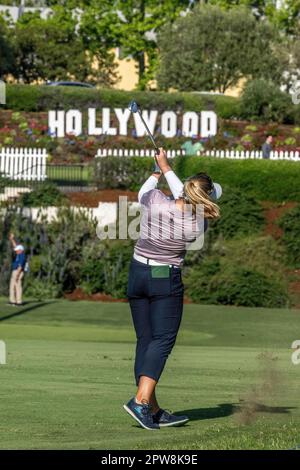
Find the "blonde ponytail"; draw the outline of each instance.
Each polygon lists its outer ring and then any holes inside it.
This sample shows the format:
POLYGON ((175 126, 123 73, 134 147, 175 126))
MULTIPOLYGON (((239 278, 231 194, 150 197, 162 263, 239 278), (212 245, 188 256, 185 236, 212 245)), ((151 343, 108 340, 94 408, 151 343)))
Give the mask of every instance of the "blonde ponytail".
POLYGON ((210 185, 211 180, 208 176, 203 174, 200 176, 196 175, 195 177, 190 178, 185 182, 183 192, 183 198, 185 202, 191 204, 192 206, 193 213, 197 213, 196 212, 197 205, 202 205, 204 208, 204 217, 208 219, 214 219, 220 217, 220 210, 218 205, 213 202, 210 198, 208 194, 211 190, 210 185))

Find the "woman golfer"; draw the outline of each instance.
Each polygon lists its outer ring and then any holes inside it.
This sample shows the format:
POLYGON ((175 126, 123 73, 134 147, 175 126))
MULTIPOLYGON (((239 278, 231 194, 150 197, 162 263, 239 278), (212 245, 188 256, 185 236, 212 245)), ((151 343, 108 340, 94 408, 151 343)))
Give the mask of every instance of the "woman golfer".
POLYGON ((138 197, 142 207, 140 237, 135 246, 134 253, 130 268, 127 293, 137 338, 135 365, 135 380, 138 387, 136 395, 123 408, 144 428, 150 430, 168 426, 182 425, 188 421, 188 417, 172 415, 159 407, 155 394, 155 389, 169 355, 174 345, 182 317, 184 288, 181 276, 181 269, 187 246, 201 236, 207 225, 207 220, 219 217, 219 207, 212 201, 221 196, 222 191, 220 185, 213 183, 210 177, 203 172, 191 177, 183 184, 169 166, 164 150, 160 149, 157 159, 161 172, 153 173, 141 187, 138 197), (161 173, 164 174, 174 199, 169 198, 156 188, 161 173))

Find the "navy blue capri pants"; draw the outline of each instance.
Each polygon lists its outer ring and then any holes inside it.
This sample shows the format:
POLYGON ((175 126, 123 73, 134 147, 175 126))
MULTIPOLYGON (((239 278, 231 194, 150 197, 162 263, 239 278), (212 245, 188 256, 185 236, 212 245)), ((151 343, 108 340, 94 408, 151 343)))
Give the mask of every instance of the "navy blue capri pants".
POLYGON ((130 266, 128 284, 127 294, 137 338, 136 353, 134 370, 136 383, 138 386, 140 376, 146 376, 158 381, 165 365, 167 359, 175 343, 182 316, 184 287, 182 282, 181 269, 176 267, 170 267, 168 274, 164 268, 164 273, 157 275, 157 267, 150 266, 139 262, 133 259, 130 266))

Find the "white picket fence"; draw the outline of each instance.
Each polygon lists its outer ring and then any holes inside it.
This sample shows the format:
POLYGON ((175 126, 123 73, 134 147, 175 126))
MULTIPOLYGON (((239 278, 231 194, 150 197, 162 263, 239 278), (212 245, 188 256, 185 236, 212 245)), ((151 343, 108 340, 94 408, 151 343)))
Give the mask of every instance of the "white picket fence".
MULTIPOLYGON (((213 150, 199 151, 197 153, 198 156, 209 156, 218 158, 241 159, 262 159, 263 157, 262 151, 257 150, 251 151, 224 150, 217 150, 213 150)), ((271 151, 270 156, 270 160, 283 160, 296 161, 300 161, 300 152, 296 151, 271 151)))
MULTIPOLYGON (((42 181, 46 179, 47 150, 39 148, 9 148, 7 147, 0 150, 0 174, 14 180, 33 181, 42 181)), ((236 159, 262 159, 262 151, 216 150, 197 151, 197 156, 209 156, 217 158, 236 159)), ((98 149, 96 157, 116 156, 117 157, 154 157, 156 151, 147 149, 125 149, 119 148, 117 149, 98 149)), ((283 160, 300 162, 300 152, 296 151, 273 151, 270 156, 270 160, 283 160)), ((168 150, 167 153, 168 158, 173 158, 177 156, 186 156, 185 150, 168 150)))
MULTIPOLYGON (((262 152, 258 150, 252 151, 222 150, 213 150, 197 151, 197 156, 209 156, 218 158, 235 159, 263 159, 262 152)), ((94 157, 104 157, 108 156, 125 157, 130 157, 134 156, 139 157, 155 157, 155 150, 131 149, 131 150, 119 148, 117 149, 98 149, 97 153, 94 157)), ((272 151, 270 155, 270 160, 277 160, 300 161, 300 152, 296 151, 272 151)), ((167 150, 167 158, 173 158, 177 156, 186 156, 186 150, 167 150)))
POLYGON ((47 150, 38 148, 9 148, 7 147, 0 150, 0 175, 16 180, 37 181, 42 181, 46 179, 47 150))
MULTIPOLYGON (((119 148, 115 149, 98 149, 97 153, 94 158, 101 157, 111 156, 122 157, 134 157, 132 156, 141 157, 155 157, 155 150, 151 149, 152 150, 146 149, 126 149, 119 148)), ((177 156, 183 156, 187 153, 183 150, 167 150, 167 158, 173 158, 177 156)))

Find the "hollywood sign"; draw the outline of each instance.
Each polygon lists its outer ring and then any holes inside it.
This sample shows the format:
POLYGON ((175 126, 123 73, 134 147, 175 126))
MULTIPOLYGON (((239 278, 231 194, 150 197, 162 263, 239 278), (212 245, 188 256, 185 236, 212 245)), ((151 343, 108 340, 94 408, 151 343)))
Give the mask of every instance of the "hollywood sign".
MULTIPOLYGON (((67 134, 78 136, 85 132, 89 135, 128 136, 128 124, 130 119, 134 118, 135 132, 137 137, 142 137, 146 135, 145 128, 138 113, 132 115, 129 109, 113 108, 114 116, 110 108, 103 107, 101 111, 101 126, 98 125, 99 118, 96 108, 88 108, 87 113, 87 129, 83 130, 83 114, 80 110, 72 109, 65 111, 61 110, 55 111, 53 110, 48 112, 48 127, 53 136, 59 137, 63 137, 67 134), (114 117, 114 124, 111 123, 114 117)), ((158 120, 158 110, 143 110, 142 115, 152 133, 159 133, 168 139, 177 136, 178 132, 187 137, 191 137, 199 135, 203 137, 215 136, 217 132, 217 115, 212 111, 202 111, 201 113, 191 112, 185 112, 182 116, 180 129, 178 128, 179 122, 179 117, 175 111, 164 111, 158 120)))

